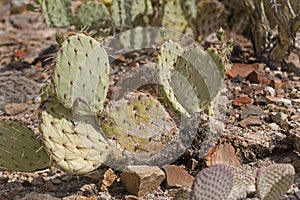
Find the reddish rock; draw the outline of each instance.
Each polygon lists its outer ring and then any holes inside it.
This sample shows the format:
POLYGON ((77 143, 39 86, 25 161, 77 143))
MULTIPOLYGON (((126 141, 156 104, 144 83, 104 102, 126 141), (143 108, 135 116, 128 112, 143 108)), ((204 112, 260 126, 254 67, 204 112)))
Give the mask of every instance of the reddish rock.
POLYGON ((281 88, 282 84, 281 80, 275 77, 270 81, 269 87, 270 86, 275 89, 277 89, 281 88))
POLYGON ((249 117, 245 119, 244 119, 239 123, 241 127, 245 128, 249 125, 262 125, 262 123, 259 117, 257 116, 251 116, 249 117))
POLYGON ((271 81, 271 79, 261 73, 257 71, 255 71, 251 72, 247 77, 247 81, 248 79, 251 83, 255 83, 265 85, 269 85, 271 81))
POLYGON ((234 98, 233 105, 236 106, 240 106, 244 104, 248 104, 252 103, 252 99, 248 97, 244 96, 246 97, 239 97, 235 99, 234 98))
POLYGON ((241 166, 241 165, 235 153, 235 149, 234 148, 231 144, 227 143, 223 144, 217 145, 211 148, 205 157, 205 161, 207 166, 211 166, 219 164, 224 164, 240 168, 241 166))
POLYGON ((244 78, 246 78, 249 74, 255 70, 257 70, 259 69, 259 65, 258 63, 254 64, 249 64, 237 63, 232 66, 232 67, 228 72, 229 76, 232 78, 237 77, 235 76, 240 76, 244 78))
POLYGON ((169 165, 167 165, 163 167, 163 168, 166 174, 166 187, 169 188, 191 188, 193 183, 194 177, 189 174, 188 173, 183 166, 169 165))

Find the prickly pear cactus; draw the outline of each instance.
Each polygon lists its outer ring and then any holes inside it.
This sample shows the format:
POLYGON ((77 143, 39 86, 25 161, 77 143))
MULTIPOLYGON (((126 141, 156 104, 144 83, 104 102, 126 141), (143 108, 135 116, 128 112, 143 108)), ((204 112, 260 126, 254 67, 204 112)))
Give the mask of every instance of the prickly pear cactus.
POLYGON ((112 20, 110 16, 110 14, 107 8, 103 3, 94 1, 88 1, 83 3, 82 3, 76 11, 76 25, 78 29, 83 29, 81 28, 87 27, 90 29, 97 31, 97 34, 102 35, 100 36, 107 35, 111 32, 112 24, 112 20))
POLYGON ((192 188, 192 190, 191 199, 195 200, 202 199, 200 200, 222 199, 227 199, 228 196, 233 186, 234 176, 234 172, 233 168, 230 167, 225 165, 216 165, 211 167, 204 169, 197 174, 194 181, 192 188))
POLYGON ((56 27, 60 27, 69 26, 72 22, 71 0, 39 0, 39 2, 41 6, 42 15, 47 25, 56 27))
POLYGON ((183 12, 180 2, 182 1, 178 0, 163 0, 163 6, 164 4, 163 10, 162 19, 162 26, 168 28, 182 32, 187 28, 188 23, 183 12))
POLYGON ((87 35, 80 33, 71 36, 65 40, 63 42, 60 49, 57 54, 54 68, 53 81, 57 98, 66 108, 71 108, 75 99, 79 97, 89 105, 93 112, 99 112, 102 110, 104 101, 108 90, 109 80, 109 69, 110 71, 108 57, 104 49, 98 41, 87 35))
POLYGON ((134 27, 141 26, 145 26, 149 25, 151 19, 150 18, 153 14, 153 9, 152 5, 151 0, 114 0, 111 6, 111 15, 117 30, 123 31, 134 27))
POLYGON ((13 121, 8 121, 0 118, 0 167, 9 170, 16 171, 31 172, 48 167, 50 164, 50 159, 48 155, 44 149, 40 141, 35 137, 33 132, 17 122, 13 121))
POLYGON ((55 97, 49 97, 43 106, 46 109, 41 112, 41 121, 40 130, 42 134, 44 146, 56 166, 68 172, 78 174, 87 173, 92 171, 101 165, 106 159, 109 153, 109 148, 105 138, 102 136, 102 132, 93 113, 85 102, 80 99, 76 99, 74 103, 73 111, 62 106, 55 97))
POLYGON ((111 101, 102 113, 101 126, 102 127, 106 137, 110 139, 112 144, 118 149, 122 148, 125 152, 125 150, 130 153, 135 152, 137 153, 142 152, 152 152, 157 151, 171 141, 173 137, 176 137, 176 133, 177 127, 175 123, 158 100, 148 94, 139 92, 136 93, 132 92, 126 94, 123 98, 117 101, 111 101))
POLYGON ((267 200, 279 199, 285 194, 292 184, 294 179, 295 173, 294 167, 292 165, 288 164, 271 164, 273 165, 261 167, 257 172, 256 179, 256 184, 257 194, 260 199, 267 200))
POLYGON ((197 45, 192 45, 185 49, 183 53, 176 58, 176 50, 178 53, 179 45, 168 41, 162 47, 159 53, 157 64, 159 72, 160 82, 167 97, 174 109, 183 114, 189 113, 189 115, 193 113, 205 110, 211 101, 212 102, 221 90, 225 73, 224 70, 224 66, 220 59, 220 56, 212 52, 205 51, 197 45))
POLYGON ((196 38, 200 39, 204 38, 210 34, 211 33, 216 32, 219 28, 224 27, 227 19, 227 15, 226 10, 223 4, 217 1, 209 0, 201 0, 197 5, 197 15, 192 27, 195 32, 196 36, 196 38))

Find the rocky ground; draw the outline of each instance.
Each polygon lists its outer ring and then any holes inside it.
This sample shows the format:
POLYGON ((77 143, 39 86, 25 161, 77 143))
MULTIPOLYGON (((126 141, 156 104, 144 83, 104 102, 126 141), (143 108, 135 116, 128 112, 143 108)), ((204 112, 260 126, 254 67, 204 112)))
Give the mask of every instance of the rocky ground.
MULTIPOLYGON (((164 181, 152 191, 145 194, 141 199, 171 199, 178 198, 184 193, 182 187, 189 187, 195 175, 204 165, 209 166, 216 164, 229 163, 237 167, 243 165, 254 169, 269 163, 289 163, 293 165, 297 174, 294 183, 283 199, 300 199, 300 80, 300 65, 297 56, 293 55, 289 58, 287 70, 272 70, 266 65, 257 61, 253 52, 251 42, 240 35, 232 35, 237 47, 232 58, 233 66, 226 77, 222 100, 222 120, 225 126, 217 145, 212 148, 206 155, 204 160, 197 160, 198 152, 196 147, 191 148, 187 154, 172 165, 164 168, 164 172, 157 168, 145 167, 132 170, 137 171, 142 170, 144 174, 149 173, 154 179, 164 181), (179 166, 183 164, 185 168, 179 166)), ((27 11, 25 7, 10 8, 10 12, 4 5, 0 11, 0 114, 8 118, 18 119, 37 132, 38 122, 37 118, 38 114, 39 90, 51 72, 51 65, 56 49, 55 35, 57 31, 67 32, 72 30, 50 28, 45 25, 40 14, 27 11)), ((120 182, 120 171, 113 170, 108 167, 103 167, 90 174, 80 176, 68 174, 52 166, 51 168, 32 173, 0 171, 0 199, 82 199, 135 199, 120 182)), ((121 67, 113 66, 113 73, 118 77, 128 70, 150 61, 147 57, 143 58, 137 56, 128 58, 124 57, 121 67)), ((124 175, 123 179, 130 179, 124 175)), ((157 183, 153 181, 154 188, 157 183)))

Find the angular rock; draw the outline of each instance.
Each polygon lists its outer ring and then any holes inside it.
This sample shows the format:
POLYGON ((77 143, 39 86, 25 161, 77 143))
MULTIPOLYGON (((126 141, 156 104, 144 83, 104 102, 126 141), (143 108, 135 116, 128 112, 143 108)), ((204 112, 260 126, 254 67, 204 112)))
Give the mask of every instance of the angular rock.
POLYGON ((259 117, 257 116, 251 116, 247 118, 242 120, 239 124, 244 128, 245 128, 249 125, 261 125, 262 123, 259 117))
POLYGON ((273 87, 269 86, 266 86, 264 89, 264 94, 267 95, 274 97, 276 95, 276 91, 273 87))
POLYGON ((227 143, 223 144, 217 145, 210 149, 206 156, 205 157, 205 162, 207 166, 211 166, 219 164, 223 164, 228 165, 239 168, 241 167, 241 165, 235 153, 235 149, 234 148, 231 144, 227 143))
POLYGON ((229 76, 232 78, 239 76, 243 77, 244 78, 245 78, 252 72, 259 69, 259 65, 258 63, 254 64, 249 64, 237 63, 232 66, 232 67, 229 71, 229 76))
POLYGON ((235 106, 239 106, 247 104, 250 104, 252 101, 252 99, 248 97, 244 96, 246 97, 239 97, 235 99, 234 98, 233 105, 235 106))
POLYGON ((251 72, 247 77, 247 81, 248 80, 252 83, 263 84, 261 85, 266 85, 270 84, 271 80, 272 79, 266 76, 260 72, 256 71, 251 72))
POLYGON ((51 181, 47 181, 43 186, 43 188, 44 188, 46 192, 56 192, 57 190, 56 186, 54 186, 54 185, 51 181))
POLYGON ((262 114, 263 114, 263 110, 258 106, 256 106, 250 105, 250 106, 243 108, 241 114, 241 119, 245 119, 246 118, 250 115, 253 115, 258 116, 262 114))
POLYGON ((160 168, 156 166, 138 165, 131 165, 126 167, 125 167, 121 175, 121 182, 125 187, 130 194, 134 194, 135 196, 140 197, 154 189, 158 187, 162 182, 165 178, 165 174, 160 168))
POLYGON ((271 103, 275 104, 279 106, 283 106, 287 108, 290 108, 292 105, 292 101, 288 99, 278 97, 274 97, 270 96, 267 95, 265 98, 265 100, 267 104, 271 103))
POLYGON ((275 89, 279 89, 282 85, 282 83, 280 79, 275 77, 270 81, 269 87, 270 86, 275 89))
POLYGON ((110 187, 114 182, 117 178, 117 176, 111 168, 109 168, 104 174, 102 179, 99 180, 99 184, 98 184, 101 191, 106 191, 108 187, 110 187))
POLYGON ((167 165, 163 167, 163 168, 166 174, 166 188, 191 188, 194 180, 194 177, 189 174, 183 166, 169 165, 167 165))
POLYGON ((281 112, 275 113, 276 112, 272 112, 271 114, 270 112, 270 117, 272 120, 272 121, 281 126, 283 126, 287 121, 287 115, 281 112))

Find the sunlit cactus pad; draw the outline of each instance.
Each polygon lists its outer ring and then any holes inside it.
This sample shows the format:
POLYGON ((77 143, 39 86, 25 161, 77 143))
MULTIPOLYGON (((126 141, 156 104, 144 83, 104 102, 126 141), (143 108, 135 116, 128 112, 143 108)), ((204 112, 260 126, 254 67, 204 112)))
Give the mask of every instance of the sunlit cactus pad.
POLYGON ((228 196, 233 186, 234 176, 234 172, 233 168, 230 167, 225 165, 217 165, 207 168, 204 169, 197 174, 194 181, 192 188, 192 194, 191 199, 196 200, 200 199, 202 200, 223 199, 227 199, 228 196))
POLYGON ((78 114, 82 113, 82 116, 73 116, 72 109, 65 109, 54 97, 50 97, 48 101, 44 104, 45 109, 41 114, 41 123, 40 128, 43 138, 44 145, 55 165, 60 168, 68 172, 78 174, 87 173, 99 167, 106 159, 109 152, 108 144, 101 134, 101 130, 97 123, 95 116, 91 115, 83 116, 86 109, 82 104, 75 103, 76 107, 75 109, 78 114))
POLYGON ((0 119, 0 168, 2 168, 14 171, 32 172, 41 169, 48 167, 50 164, 50 159, 48 155, 42 146, 41 142, 35 137, 33 132, 20 124, 20 123, 13 121, 9 121, 0 119))
POLYGON ((109 82, 109 64, 108 57, 104 49, 100 44, 100 43, 91 37, 81 33, 70 36, 63 42, 57 54, 56 61, 54 68, 53 81, 57 98, 66 108, 71 108, 75 99, 79 97, 87 103, 94 112, 100 112, 103 107, 103 103, 107 94, 109 82))
POLYGON ((294 167, 290 164, 273 164, 269 166, 262 167, 257 171, 256 180, 256 182, 257 194, 259 198, 265 200, 269 200, 278 199, 282 197, 290 187, 292 185, 295 175, 295 171, 294 167))
POLYGON ((140 92, 133 92, 125 94, 124 98, 117 101, 110 101, 102 114, 101 124, 106 137, 108 137, 113 145, 129 152, 149 152, 158 151, 170 142, 176 136, 177 132, 176 133, 177 128, 176 124, 166 111, 164 107, 160 104, 160 102, 149 94, 140 92))

